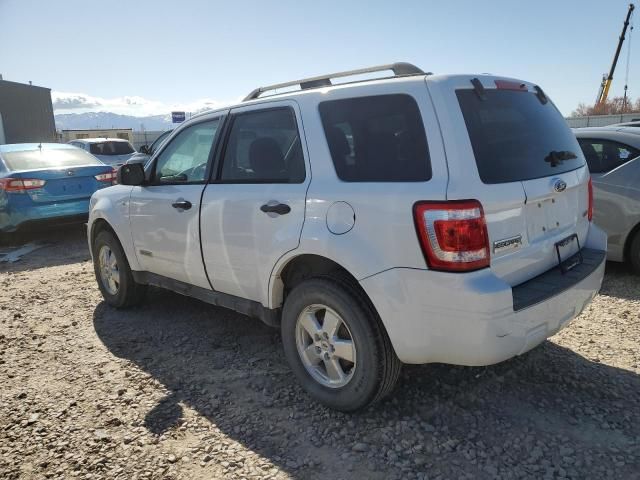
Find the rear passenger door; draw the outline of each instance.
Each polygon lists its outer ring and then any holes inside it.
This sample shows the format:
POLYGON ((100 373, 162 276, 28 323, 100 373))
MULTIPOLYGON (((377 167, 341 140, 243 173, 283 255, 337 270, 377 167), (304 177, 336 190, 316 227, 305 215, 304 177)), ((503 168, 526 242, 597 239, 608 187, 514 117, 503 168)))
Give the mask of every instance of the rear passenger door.
POLYGON ((271 270, 281 256, 297 247, 305 216, 305 200, 310 174, 302 126, 297 104, 290 100, 234 109, 226 130, 224 144, 217 161, 215 175, 203 194, 201 217, 202 248, 206 270, 215 290, 240 297, 265 303, 271 270))

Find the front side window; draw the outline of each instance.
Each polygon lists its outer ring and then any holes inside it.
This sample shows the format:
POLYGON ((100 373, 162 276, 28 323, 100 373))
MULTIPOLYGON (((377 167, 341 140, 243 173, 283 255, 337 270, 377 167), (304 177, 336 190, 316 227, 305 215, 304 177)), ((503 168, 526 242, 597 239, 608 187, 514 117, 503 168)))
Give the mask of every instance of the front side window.
POLYGON ((341 180, 349 182, 409 182, 430 180, 432 173, 425 131, 418 107, 414 99, 410 95, 394 94, 327 101, 320 103, 319 109, 327 141, 337 175, 341 180))
POLYGON ((622 143, 609 140, 595 139, 586 139, 582 138, 578 140, 588 164, 590 172, 595 173, 605 173, 640 155, 640 150, 622 143))
POLYGON ((150 151, 151 154, 155 153, 162 144, 167 138, 168 136, 172 131, 173 130, 170 130, 163 133, 151 144, 150 151))
POLYGON ((261 110, 238 114, 234 119, 226 147, 222 166, 221 181, 229 183, 302 183, 305 178, 305 168, 301 142, 297 127, 295 115, 290 107, 261 110))
POLYGON ((215 136, 219 125, 219 118, 193 125, 183 130, 175 137, 159 155, 156 162, 154 176, 154 183, 158 184, 167 183, 187 183, 204 181, 208 163, 215 136))

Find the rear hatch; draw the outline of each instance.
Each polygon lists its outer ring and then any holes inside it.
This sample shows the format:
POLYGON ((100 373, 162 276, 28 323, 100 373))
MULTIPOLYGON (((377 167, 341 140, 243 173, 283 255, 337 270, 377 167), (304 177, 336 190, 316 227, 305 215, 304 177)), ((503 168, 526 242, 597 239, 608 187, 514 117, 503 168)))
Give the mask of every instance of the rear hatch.
POLYGON ((90 143, 90 153, 94 155, 104 163, 113 166, 119 166, 126 163, 136 152, 129 143, 130 142, 119 140, 107 140, 105 141, 90 143))
POLYGON ((116 167, 120 166, 128 162, 132 158, 133 154, 123 154, 121 155, 95 155, 99 160, 108 165, 116 167))
POLYGON ((558 254, 563 261, 572 256, 585 241, 589 226, 588 211, 588 187, 589 175, 582 152, 574 135, 555 106, 540 88, 527 82, 490 76, 431 77, 427 82, 441 123, 450 173, 447 200, 475 199, 481 202, 486 218, 491 259, 490 267, 495 274, 513 286, 532 278, 559 264, 558 254))

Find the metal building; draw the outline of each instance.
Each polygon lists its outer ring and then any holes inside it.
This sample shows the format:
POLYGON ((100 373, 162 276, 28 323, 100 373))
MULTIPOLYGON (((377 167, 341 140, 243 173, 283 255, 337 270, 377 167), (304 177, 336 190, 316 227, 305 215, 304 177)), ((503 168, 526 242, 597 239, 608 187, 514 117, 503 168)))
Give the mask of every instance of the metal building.
POLYGON ((53 142, 57 141, 50 89, 42 87, 2 80, 0 75, 0 143, 53 142))

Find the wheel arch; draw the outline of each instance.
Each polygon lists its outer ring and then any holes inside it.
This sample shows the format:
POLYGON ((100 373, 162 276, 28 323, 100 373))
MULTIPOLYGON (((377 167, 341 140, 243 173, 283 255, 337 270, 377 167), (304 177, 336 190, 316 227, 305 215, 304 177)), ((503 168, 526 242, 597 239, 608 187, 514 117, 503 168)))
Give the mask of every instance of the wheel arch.
POLYGON ((339 263, 322 255, 309 253, 302 253, 287 259, 275 268, 271 278, 269 296, 269 300, 271 308, 277 308, 282 306, 288 292, 292 290, 295 286, 308 278, 324 275, 336 274, 350 281, 361 290, 361 288, 355 276, 345 267, 339 263))
POLYGON ((93 249, 93 245, 98 234, 103 231, 108 231, 112 233, 118 240, 122 244, 117 234, 111 225, 103 218, 98 218, 91 224, 91 228, 89 234, 89 241, 91 252, 93 249))
POLYGON ((623 258, 626 263, 629 259, 631 246, 636 235, 640 235, 640 221, 631 229, 625 240, 624 248, 623 253, 623 258))
POLYGON ((139 270, 137 258, 133 249, 132 246, 123 241, 122 236, 119 234, 117 229, 104 217, 100 216, 94 220, 89 224, 88 241, 92 259, 94 254, 93 250, 93 246, 98 234, 103 231, 107 231, 113 234, 120 244, 124 252, 131 269, 134 270, 139 270))

